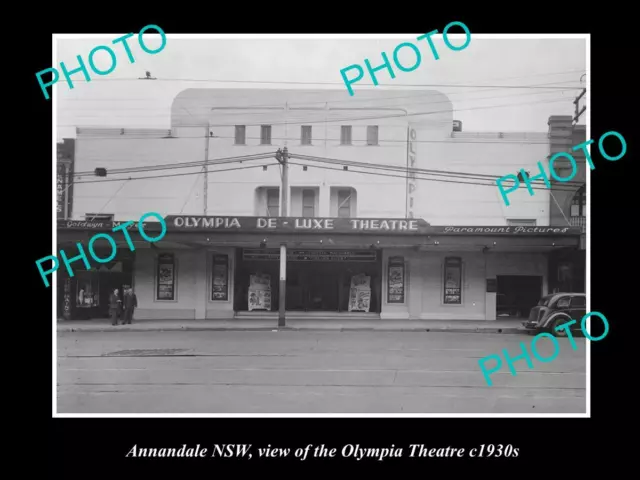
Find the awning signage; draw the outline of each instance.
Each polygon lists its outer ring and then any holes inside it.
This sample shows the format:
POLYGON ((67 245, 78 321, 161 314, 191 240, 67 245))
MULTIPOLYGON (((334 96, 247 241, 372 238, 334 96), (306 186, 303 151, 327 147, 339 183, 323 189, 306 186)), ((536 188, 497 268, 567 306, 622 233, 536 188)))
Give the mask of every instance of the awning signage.
POLYGON ((429 234, 441 234, 448 235, 465 234, 470 235, 474 234, 495 235, 578 235, 582 232, 579 227, 535 227, 513 226, 507 226, 503 227, 495 226, 429 226, 429 234))
MULTIPOLYGON (((57 229, 82 230, 103 230, 112 231, 114 228, 126 223, 128 221, 102 221, 80 220, 58 220, 57 225, 57 229)), ((143 222, 144 230, 149 230, 153 231, 154 227, 161 231, 161 226, 159 222, 143 222)), ((126 228, 126 230, 138 230, 139 221, 132 221, 126 228)))
MULTIPOLYGON (((472 235, 493 236, 579 236, 582 232, 581 227, 567 227, 483 226, 432 226, 422 219, 361 218, 357 219, 341 218, 268 217, 188 216, 169 215, 164 219, 168 232, 198 232, 265 233, 294 233, 380 235, 468 236, 472 235)), ((113 221, 58 220, 58 230, 111 230, 127 221, 113 221)), ((160 222, 144 222, 145 231, 161 230, 160 222)), ((138 229, 138 224, 135 220, 126 230, 138 229)))
MULTIPOLYGON (((373 250, 289 250, 287 253, 287 261, 315 261, 338 261, 361 262, 374 262, 377 258, 377 253, 373 250)), ((259 249, 243 249, 242 254, 244 260, 259 260, 266 261, 273 260, 275 261, 280 259, 280 254, 279 249, 272 249, 263 248, 259 249)))
POLYGON ((414 234, 424 233, 429 224, 421 219, 401 219, 379 218, 354 219, 342 218, 266 217, 214 217, 192 216, 169 216, 165 218, 169 230, 210 231, 263 232, 290 233, 294 232, 303 233, 380 233, 414 234))

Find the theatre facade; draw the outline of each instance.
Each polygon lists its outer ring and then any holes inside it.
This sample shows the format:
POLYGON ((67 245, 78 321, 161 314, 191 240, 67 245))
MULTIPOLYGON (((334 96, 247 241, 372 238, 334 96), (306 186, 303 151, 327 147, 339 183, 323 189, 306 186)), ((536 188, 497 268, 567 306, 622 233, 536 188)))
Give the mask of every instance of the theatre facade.
MULTIPOLYGON (((58 315, 69 320, 107 317, 109 293, 114 289, 132 285, 138 298, 137 319, 222 319, 278 317, 281 284, 285 285, 284 299, 287 318, 363 318, 441 320, 494 320, 503 316, 522 317, 549 291, 549 257, 554 252, 578 249, 581 230, 573 227, 455 226, 433 226, 421 219, 359 218, 307 218, 204 216, 169 215, 165 218, 166 234, 158 242, 150 243, 141 238, 136 221, 127 228, 133 250, 122 231, 111 233, 118 247, 116 256, 108 263, 99 263, 89 256, 93 268, 88 271, 80 260, 71 263, 72 277, 62 262, 57 273, 58 315), (281 279, 281 265, 285 265, 286 276, 281 279)), ((97 233, 106 233, 124 222, 58 220, 58 246, 71 258, 78 254, 77 243, 81 243, 86 253, 89 239, 97 233)), ((96 253, 104 259, 112 252, 106 240, 95 242, 96 253)), ((143 229, 151 235, 161 230, 160 222, 145 222, 143 229)))

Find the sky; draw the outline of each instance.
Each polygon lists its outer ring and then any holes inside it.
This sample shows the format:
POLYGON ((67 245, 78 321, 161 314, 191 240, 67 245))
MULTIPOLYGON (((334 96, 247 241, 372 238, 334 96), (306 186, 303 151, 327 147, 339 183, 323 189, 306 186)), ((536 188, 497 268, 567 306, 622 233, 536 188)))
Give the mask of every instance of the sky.
MULTIPOLYGON (((168 34, 164 49, 153 55, 142 51, 135 34, 128 42, 136 63, 131 64, 121 44, 113 46, 117 62, 114 72, 100 77, 90 70, 91 82, 85 82, 81 73, 73 74, 74 88, 70 90, 62 74, 55 90, 57 113, 57 140, 75 137, 75 127, 169 128, 171 104, 176 94, 188 88, 302 88, 346 89, 339 70, 354 64, 364 65, 365 57, 375 66, 382 64, 382 51, 391 59, 394 48, 400 43, 409 41, 419 47, 422 59, 420 66, 412 72, 403 72, 394 67, 396 78, 392 80, 386 71, 379 71, 379 86, 372 86, 367 73, 361 82, 354 85, 356 96, 367 89, 429 88, 438 90, 448 95, 455 109, 454 118, 463 122, 463 131, 546 132, 550 115, 574 115, 575 107, 573 101, 586 84, 586 59, 586 40, 577 38, 485 38, 473 35, 467 48, 458 52, 447 48, 441 38, 433 38, 440 59, 435 60, 425 40, 417 41, 419 34, 374 38, 287 38, 268 36, 213 38, 168 34), (148 70, 157 81, 140 80, 148 70), (495 86, 526 86, 530 88, 499 88, 495 86)), ((108 45, 123 34, 85 38, 57 38, 57 59, 53 66, 60 70, 59 62, 64 62, 68 70, 78 67, 77 55, 81 55, 88 67, 88 54, 95 46, 108 45)), ((95 55, 96 67, 106 70, 110 64, 108 54, 102 51, 95 55)), ((399 59, 409 67, 415 59, 406 47, 399 59)), ((146 42, 149 49, 160 47, 160 38, 151 36, 146 42)), ((451 44, 464 44, 464 36, 451 36, 451 44)))

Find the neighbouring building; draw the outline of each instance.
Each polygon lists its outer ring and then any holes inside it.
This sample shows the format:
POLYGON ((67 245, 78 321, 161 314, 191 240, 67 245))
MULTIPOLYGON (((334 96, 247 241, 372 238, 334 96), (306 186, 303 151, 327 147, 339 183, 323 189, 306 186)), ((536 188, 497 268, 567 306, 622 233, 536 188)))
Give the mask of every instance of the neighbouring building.
MULTIPOLYGON (((574 158, 578 167, 575 177, 569 182, 560 182, 551 178, 550 201, 549 207, 550 217, 550 226, 569 226, 581 228, 580 243, 578 247, 563 248, 554 251, 549 260, 549 282, 550 292, 586 292, 586 208, 587 204, 586 187, 587 164, 583 149, 573 152, 572 147, 586 142, 586 125, 573 125, 573 118, 569 116, 552 116, 549 120, 549 139, 550 143, 549 158, 557 152, 570 152, 574 158)), ((563 157, 553 162, 559 176, 565 178, 571 175, 573 168, 569 161, 563 157)))
MULTIPOLYGON (((465 133, 452 116, 452 102, 439 91, 371 90, 357 100, 341 90, 188 89, 179 94, 172 104, 171 129, 77 129, 73 219, 58 221, 58 244, 70 257, 97 232, 106 232, 124 221, 137 221, 145 212, 157 212, 165 218, 168 233, 153 245, 143 240, 133 224, 130 233, 135 249, 132 253, 122 233, 113 234, 119 248, 114 260, 84 271, 81 260, 73 263, 75 276, 68 278, 75 300, 68 318, 106 317, 109 291, 133 284, 138 298, 137 318, 204 319, 278 315, 280 247, 286 245, 286 308, 290 317, 331 316, 410 319, 491 320, 503 315, 523 316, 550 288, 549 259, 555 250, 579 245, 579 228, 550 225, 550 190, 544 189, 531 196, 524 190, 510 194, 511 206, 506 207, 492 178, 523 169, 532 169, 549 155, 548 133, 465 133), (287 217, 281 217, 280 167, 274 157, 276 150, 287 146, 290 157, 287 217), (106 168, 107 178, 95 177, 93 171, 106 168)), ((149 233, 160 227, 159 223, 147 222, 149 233)), ((60 277, 69 276, 61 264, 60 277)))
MULTIPOLYGON (((73 210, 73 182, 75 146, 75 139, 64 139, 56 144, 56 220, 61 221, 72 218, 73 210)), ((58 274, 59 287, 56 292, 57 296, 57 313, 58 319, 65 316, 69 317, 71 313, 72 296, 71 291, 71 280, 68 276, 58 274)))
POLYGON ((56 211, 56 219, 63 219, 72 218, 73 194, 73 174, 75 147, 75 139, 63 139, 63 141, 57 143, 57 163, 56 190, 57 194, 56 211))

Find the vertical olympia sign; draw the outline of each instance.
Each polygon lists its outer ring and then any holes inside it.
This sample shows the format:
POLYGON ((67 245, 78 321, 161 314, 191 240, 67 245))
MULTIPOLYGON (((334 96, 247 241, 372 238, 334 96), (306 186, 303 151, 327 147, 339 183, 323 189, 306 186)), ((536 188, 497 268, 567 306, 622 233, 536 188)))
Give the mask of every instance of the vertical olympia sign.
MULTIPOLYGON (((115 70, 117 63, 117 59, 116 54, 110 46, 101 45, 94 48, 89 52, 88 59, 89 67, 96 75, 103 76, 110 74, 115 70), (103 55, 100 65, 102 69, 96 64, 95 58, 96 54, 101 51, 105 51, 110 59, 110 66, 106 68, 106 61, 102 63, 107 58, 103 55)), ((147 53, 153 55, 158 53, 165 49, 167 41, 166 35, 162 29, 156 25, 146 25, 138 34, 138 42, 142 50, 147 53), (154 30, 159 33, 161 40, 161 44, 158 48, 154 49, 149 48, 145 43, 143 35, 147 30, 154 30)), ((51 87, 58 82, 60 75, 56 68, 47 68, 36 73, 36 77, 46 100, 51 99, 46 87, 51 87), (48 82, 43 82, 43 75, 51 73, 52 79, 48 82)), ((81 55, 77 55, 77 60, 80 67, 70 70, 68 70, 64 62, 60 62, 60 68, 70 89, 75 89, 70 76, 78 73, 82 73, 86 82, 90 82, 91 78, 88 70, 81 55)), ((114 45, 121 43, 126 53, 131 64, 135 63, 135 59, 127 40, 135 34, 130 33, 115 39, 110 43, 114 45)))
POLYGON ((414 198, 413 194, 417 187, 417 180, 415 171, 417 147, 417 137, 416 130, 409 125, 408 132, 407 172, 407 206, 407 218, 414 218, 414 198))

